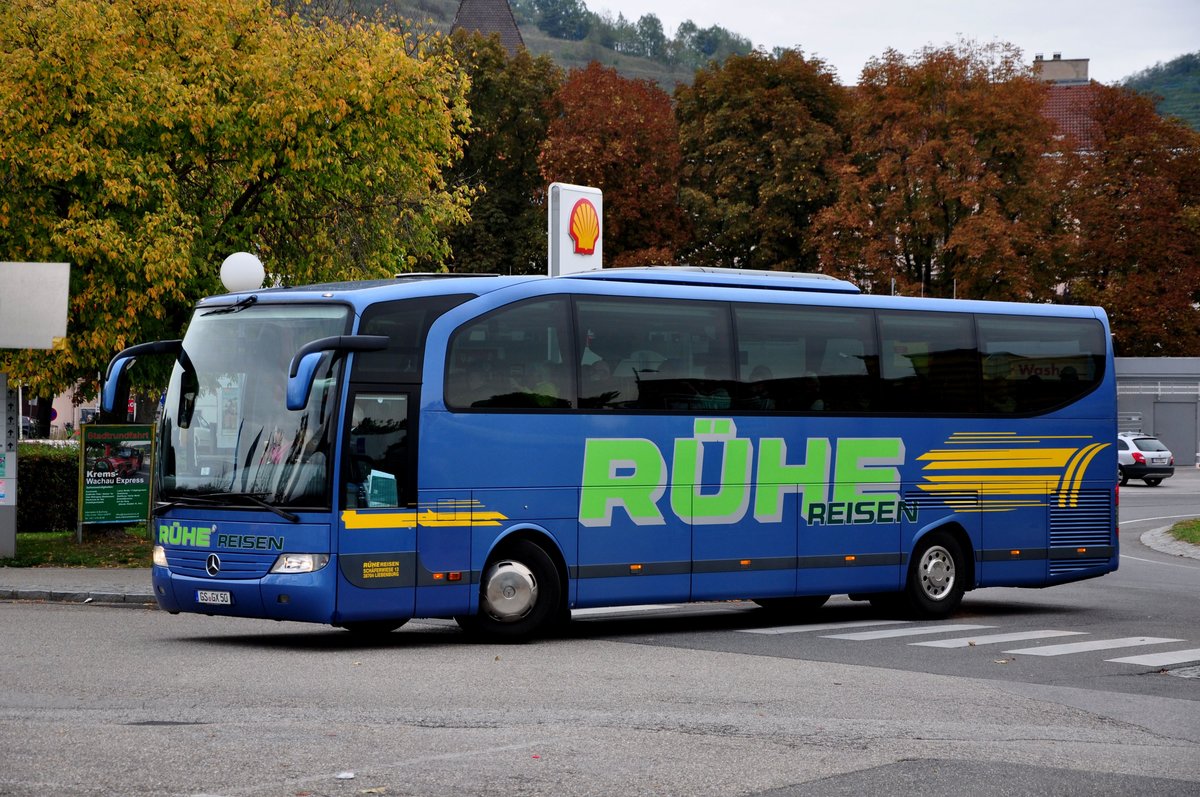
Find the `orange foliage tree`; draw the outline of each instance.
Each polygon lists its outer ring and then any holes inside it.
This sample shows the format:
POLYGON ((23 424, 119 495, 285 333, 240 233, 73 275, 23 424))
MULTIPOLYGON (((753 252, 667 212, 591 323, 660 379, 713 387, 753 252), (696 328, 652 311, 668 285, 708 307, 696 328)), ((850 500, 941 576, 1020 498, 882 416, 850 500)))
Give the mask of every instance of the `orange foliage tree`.
POLYGON ((682 232, 682 217, 676 197, 680 156, 677 129, 669 96, 651 81, 623 78, 615 71, 593 62, 583 70, 571 70, 559 94, 563 114, 552 121, 539 161, 543 180, 595 186, 604 190, 603 248, 607 267, 672 263, 682 232))
POLYGON ((910 59, 892 50, 866 65, 848 117, 852 151, 843 163, 839 200, 822 214, 816 232, 824 270, 853 279, 868 290, 899 293, 994 299, 1049 300, 1063 279, 1067 239, 1060 190, 1064 158, 1051 156, 1058 148, 1051 123, 1041 113, 1045 87, 1034 78, 1011 45, 961 45, 923 51, 910 59))
POLYGON ((1108 312, 1118 356, 1200 356, 1200 177, 1200 135, 1179 121, 1165 119, 1156 113, 1153 100, 1126 89, 1094 84, 1091 107, 1092 143, 1091 150, 1080 154, 1071 199, 1077 223, 1075 275, 1069 294, 1073 301, 1104 306, 1108 312))
POLYGON ((684 161, 681 174, 681 201, 696 233, 685 256, 697 265, 784 270, 817 270, 810 228, 814 215, 836 198, 834 156, 844 151, 845 139, 838 122, 846 100, 846 91, 835 83, 833 72, 819 59, 805 59, 799 51, 783 50, 776 57, 759 52, 729 58, 722 64, 712 64, 696 73, 693 85, 676 89, 677 110, 684 161))

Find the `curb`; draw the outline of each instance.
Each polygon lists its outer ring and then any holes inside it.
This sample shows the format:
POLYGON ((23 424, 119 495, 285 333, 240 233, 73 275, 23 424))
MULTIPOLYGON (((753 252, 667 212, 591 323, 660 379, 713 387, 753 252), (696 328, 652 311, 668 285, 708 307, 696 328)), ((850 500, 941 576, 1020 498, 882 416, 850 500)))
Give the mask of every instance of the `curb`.
POLYGON ((0 600, 9 600, 39 602, 55 602, 79 604, 124 605, 135 607, 153 606, 157 603, 151 593, 123 593, 71 590, 59 590, 39 588, 14 588, 0 587, 0 600))
POLYGON ((1200 546, 1178 540, 1169 534, 1170 526, 1165 526, 1145 532, 1139 537, 1139 541, 1144 545, 1159 552, 1173 556, 1186 557, 1200 560, 1200 546))

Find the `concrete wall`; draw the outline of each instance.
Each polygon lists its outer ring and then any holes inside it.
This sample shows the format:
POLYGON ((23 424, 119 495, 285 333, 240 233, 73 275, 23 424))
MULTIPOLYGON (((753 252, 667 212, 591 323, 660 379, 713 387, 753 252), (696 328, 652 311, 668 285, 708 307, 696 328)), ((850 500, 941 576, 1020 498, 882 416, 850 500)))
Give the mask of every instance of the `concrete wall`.
POLYGON ((1177 466, 1195 466, 1200 458, 1200 358, 1116 358, 1116 371, 1120 429, 1141 431, 1159 437, 1174 455, 1177 466))

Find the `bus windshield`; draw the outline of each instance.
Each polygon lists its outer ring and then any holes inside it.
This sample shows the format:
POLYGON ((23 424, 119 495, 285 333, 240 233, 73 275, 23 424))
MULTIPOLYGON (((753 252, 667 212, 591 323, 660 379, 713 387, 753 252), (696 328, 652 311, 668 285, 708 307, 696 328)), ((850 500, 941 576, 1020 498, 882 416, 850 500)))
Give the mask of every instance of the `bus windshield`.
POLYGON ((304 410, 287 411, 285 397, 289 363, 294 353, 307 342, 347 331, 349 309, 343 306, 252 305, 197 309, 185 335, 182 352, 173 370, 165 400, 157 479, 159 501, 216 504, 267 504, 273 506, 329 508, 336 393, 334 387, 342 359, 326 355, 317 373, 310 398, 304 410))

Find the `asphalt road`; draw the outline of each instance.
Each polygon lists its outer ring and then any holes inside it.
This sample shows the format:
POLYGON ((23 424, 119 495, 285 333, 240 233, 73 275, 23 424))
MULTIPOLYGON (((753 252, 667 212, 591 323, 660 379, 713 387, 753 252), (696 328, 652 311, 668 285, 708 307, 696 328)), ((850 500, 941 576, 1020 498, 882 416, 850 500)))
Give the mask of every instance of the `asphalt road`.
POLYGON ((1140 544, 1139 535, 1183 515, 1200 516, 1200 472, 1187 470, 1155 489, 1132 484, 1121 490, 1122 564, 1119 572, 1088 582, 1043 590, 982 590, 969 594, 959 615, 943 623, 891 623, 841 596, 804 625, 784 626, 744 603, 581 612, 563 638, 514 647, 472 643, 449 622, 415 621, 380 643, 366 644, 329 627, 167 614, 146 609, 0 602, 0 795, 336 795, 738 795, 941 794, 1004 795, 1200 795, 1200 678, 1195 677, 1200 650, 1200 560, 1164 554, 1140 544), (1162 654, 1184 657, 1174 664, 1145 663, 1162 654), (1081 647, 1042 656, 1049 648, 1082 643, 1081 647))

